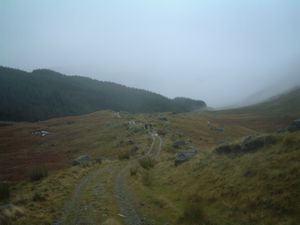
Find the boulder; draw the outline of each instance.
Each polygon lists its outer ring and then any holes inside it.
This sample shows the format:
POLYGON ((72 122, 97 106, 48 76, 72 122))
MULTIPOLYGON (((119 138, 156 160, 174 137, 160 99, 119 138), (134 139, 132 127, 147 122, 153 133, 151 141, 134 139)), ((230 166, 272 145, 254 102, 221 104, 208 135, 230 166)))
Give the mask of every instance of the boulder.
POLYGON ((249 136, 245 138, 241 145, 242 147, 242 151, 245 152, 250 152, 260 148, 264 147, 265 143, 264 137, 263 136, 259 137, 249 136))
POLYGON ((78 165, 88 162, 92 161, 91 160, 91 157, 88 155, 82 155, 73 160, 72 164, 75 166, 78 165))
POLYGON ((175 159, 175 166, 177 166, 189 160, 194 157, 197 153, 197 151, 193 149, 193 150, 190 151, 180 152, 177 153, 175 159))
POLYGON ((296 119, 298 120, 295 120, 289 125, 287 129, 289 132, 293 132, 298 131, 300 130, 300 119, 296 119))
POLYGON ((261 136, 249 136, 247 137, 240 143, 225 144, 218 146, 214 151, 218 154, 242 154, 247 153, 254 152, 264 147, 272 145, 276 143, 277 141, 276 137, 272 135, 263 135, 261 136))
POLYGON ((239 153, 243 150, 242 149, 241 145, 236 143, 231 143, 233 144, 221 144, 220 146, 216 147, 215 152, 218 154, 224 154, 239 153))

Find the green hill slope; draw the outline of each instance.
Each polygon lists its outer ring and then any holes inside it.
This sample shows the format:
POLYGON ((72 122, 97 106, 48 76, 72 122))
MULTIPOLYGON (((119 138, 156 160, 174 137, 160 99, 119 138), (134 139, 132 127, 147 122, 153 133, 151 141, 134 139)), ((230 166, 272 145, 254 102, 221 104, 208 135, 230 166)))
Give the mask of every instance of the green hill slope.
POLYGON ((263 102, 253 105, 245 107, 235 109, 225 110, 225 112, 242 113, 260 113, 276 115, 299 115, 300 111, 300 87, 296 87, 298 88, 293 89, 290 91, 280 95, 274 97, 263 102))
POLYGON ((180 112, 189 111, 206 106, 205 102, 192 100, 183 102, 170 99, 158 94, 109 82, 99 81, 84 77, 76 76, 68 76, 49 70, 42 69, 33 71, 31 74, 24 71, 8 68, 0 67, 0 120, 23 121, 31 121, 42 120, 54 117, 72 115, 76 115, 93 112, 99 110, 108 109, 118 111, 126 111, 134 113, 141 112, 160 112, 171 111, 180 112))

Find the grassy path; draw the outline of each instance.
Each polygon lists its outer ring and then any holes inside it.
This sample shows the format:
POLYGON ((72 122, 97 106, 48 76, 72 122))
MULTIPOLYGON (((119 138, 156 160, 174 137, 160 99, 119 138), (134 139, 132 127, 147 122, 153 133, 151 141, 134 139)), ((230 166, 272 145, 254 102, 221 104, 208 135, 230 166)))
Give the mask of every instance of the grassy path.
POLYGON ((148 224, 147 219, 143 216, 139 210, 138 204, 135 197, 133 192, 129 188, 127 183, 127 179, 129 175, 131 166, 139 159, 149 156, 159 160, 162 144, 162 140, 160 136, 156 133, 151 133, 152 143, 147 153, 143 156, 137 159, 130 161, 119 173, 116 179, 115 186, 115 192, 117 199, 119 207, 120 213, 119 215, 123 218, 124 223, 127 225, 137 225, 148 224))
POLYGON ((154 133, 150 133, 152 139, 152 143, 148 151, 144 156, 131 160, 125 165, 118 161, 114 161, 106 162, 94 169, 80 180, 75 188, 71 197, 65 204, 62 215, 58 222, 54 223, 56 225, 71 225, 86 224, 90 225, 105 224, 106 221, 117 217, 115 225, 120 223, 116 222, 122 218, 124 223, 127 225, 137 225, 146 224, 146 220, 139 211, 136 199, 133 192, 129 188, 127 181, 131 166, 143 157, 152 157, 155 159, 159 159, 162 144, 162 140, 158 134, 154 133))
POLYGON ((113 184, 114 178, 119 170, 120 164, 117 162, 108 162, 96 168, 86 176, 83 177, 78 183, 69 201, 65 204, 62 216, 59 221, 54 224, 63 225, 70 225, 85 224, 92 225, 101 224, 111 217, 115 217, 117 209, 114 198, 113 190, 113 184))

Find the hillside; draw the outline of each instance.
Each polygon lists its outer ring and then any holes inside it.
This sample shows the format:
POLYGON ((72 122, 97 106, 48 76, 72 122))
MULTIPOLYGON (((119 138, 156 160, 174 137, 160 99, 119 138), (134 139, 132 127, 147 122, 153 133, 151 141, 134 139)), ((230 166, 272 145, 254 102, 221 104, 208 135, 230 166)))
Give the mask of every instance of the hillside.
POLYGON ((264 133, 282 127, 286 127, 291 122, 285 118, 269 118, 259 115, 218 115, 207 113, 184 113, 130 114, 122 112, 118 114, 111 111, 102 111, 80 116, 66 117, 31 123, 0 123, 0 181, 10 181, 11 191, 10 203, 27 213, 9 214, 13 219, 13 224, 79 224, 142 224, 135 221, 142 218, 149 224, 211 224, 220 225, 227 224, 238 225, 242 224, 291 225, 300 222, 298 201, 299 197, 299 132, 291 133, 264 133), (195 148, 198 153, 194 158, 177 166, 174 165, 176 153, 195 148), (50 174, 41 181, 32 181, 28 179, 33 170, 45 166, 50 174), (91 155, 93 162, 79 166, 72 166, 71 161, 78 156, 85 154, 91 155), (243 146, 246 139, 259 146, 251 151, 242 152, 236 146, 243 146), (44 130, 50 133, 45 136, 35 135, 34 130, 44 130), (144 161, 139 160, 152 155, 156 160, 144 161), (148 130, 144 129, 144 124, 152 124, 152 128, 148 130), (179 141, 184 144, 178 147, 173 144, 179 141), (96 163, 96 159, 102 159, 102 164, 96 163), (131 212, 138 212, 133 218, 131 212), (224 130, 216 130, 221 126, 224 130), (135 196, 133 204, 131 196, 135 196), (218 147, 221 142, 223 148, 218 147), (122 200, 126 201, 125 207, 122 200))
POLYGON ((225 112, 242 113, 257 113, 270 114, 277 115, 281 114, 294 116, 292 115, 299 115, 300 111, 300 87, 297 87, 287 92, 271 98, 260 103, 253 105, 245 107, 235 109, 225 110, 225 112))
POLYGON ((171 111, 178 112, 185 112, 204 107, 206 106, 205 102, 179 98, 173 100, 152 92, 134 88, 130 88, 125 86, 109 82, 99 81, 84 77, 76 76, 68 76, 49 70, 42 69, 36 70, 30 73, 23 71, 4 67, 0 67, 0 120, 7 121, 32 121, 43 120, 51 118, 72 115, 77 115, 94 112, 98 110, 104 110, 108 109, 116 111, 125 111, 133 113, 146 113, 171 111))

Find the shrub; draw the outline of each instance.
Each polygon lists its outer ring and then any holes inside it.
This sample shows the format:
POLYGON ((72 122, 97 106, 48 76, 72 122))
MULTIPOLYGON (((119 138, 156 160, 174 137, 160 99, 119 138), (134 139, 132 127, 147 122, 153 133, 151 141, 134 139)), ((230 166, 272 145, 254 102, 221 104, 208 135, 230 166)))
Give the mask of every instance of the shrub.
POLYGON ((133 155, 135 155, 137 152, 139 148, 137 146, 133 146, 130 150, 130 154, 133 155))
POLYGON ((149 169, 154 167, 155 161, 154 159, 148 156, 143 158, 142 158, 139 160, 139 164, 145 169, 149 169))
POLYGON ((130 158, 130 151, 126 150, 122 150, 124 151, 120 151, 118 154, 118 159, 121 160, 129 160, 130 158))
POLYGON ((145 171, 147 172, 142 173, 142 180, 141 180, 144 186, 151 186, 152 182, 151 176, 149 172, 145 171))
POLYGON ((91 167, 93 165, 91 161, 85 161, 81 163, 80 162, 80 167, 84 168, 91 167))
POLYGON ((287 147, 291 148, 295 147, 297 147, 295 148, 300 147, 300 139, 298 137, 292 136, 286 136, 283 141, 284 145, 287 147))
POLYGON ((44 196, 39 193, 35 193, 32 198, 33 201, 45 201, 46 200, 44 196))
POLYGON ((46 167, 44 166, 39 166, 41 167, 36 167, 31 170, 30 175, 30 179, 33 181, 37 181, 42 179, 47 176, 48 176, 48 171, 46 167))
POLYGON ((167 133, 167 131, 165 130, 160 129, 156 132, 161 136, 165 136, 167 133))
POLYGON ((130 170, 130 176, 135 176, 137 174, 138 170, 139 169, 135 166, 136 167, 131 167, 130 170))
POLYGON ((1 182, 0 185, 0 200, 5 200, 9 199, 10 195, 10 191, 9 184, 7 183, 1 182))
POLYGON ((96 162, 97 164, 101 164, 102 162, 102 158, 96 158, 96 162))

